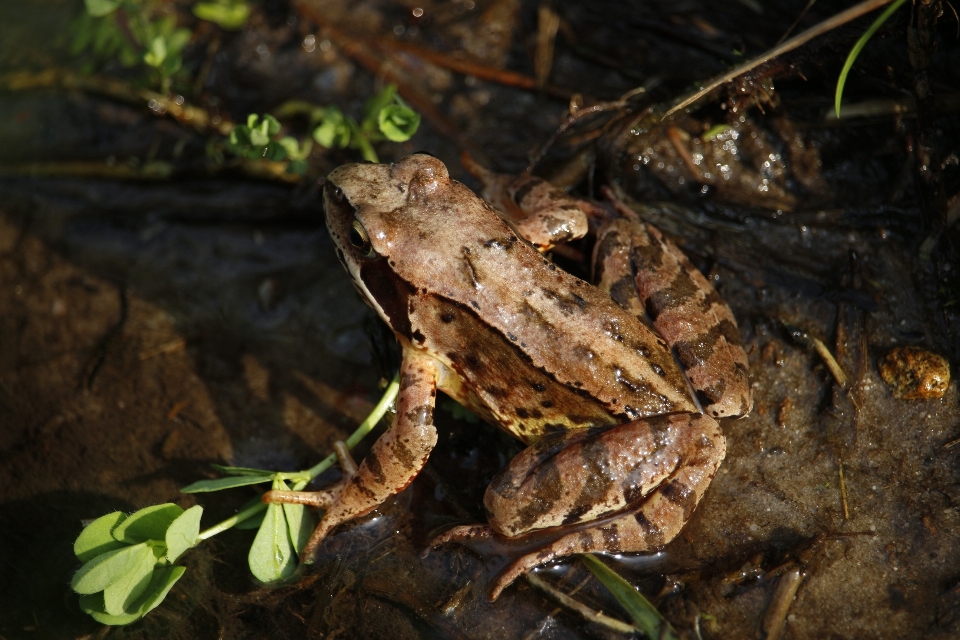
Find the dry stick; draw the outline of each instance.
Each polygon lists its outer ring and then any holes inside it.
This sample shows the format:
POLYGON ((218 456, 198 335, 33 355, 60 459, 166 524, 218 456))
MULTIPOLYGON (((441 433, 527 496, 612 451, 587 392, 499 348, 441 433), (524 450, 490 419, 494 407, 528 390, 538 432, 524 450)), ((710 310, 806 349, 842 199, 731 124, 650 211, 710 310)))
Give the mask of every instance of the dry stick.
POLYGON ((787 614, 805 574, 799 566, 780 576, 776 589, 762 620, 761 637, 765 640, 776 640, 782 633, 787 614))
POLYGON ((847 497, 844 474, 844 466, 842 462, 839 463, 839 480, 844 520, 849 520, 849 513, 847 497))
POLYGON ((601 612, 595 611, 573 598, 549 585, 530 571, 523 576, 533 585, 560 604, 578 613, 587 620, 606 627, 620 633, 637 633, 638 629, 631 625, 606 615, 601 612))
POLYGON ((436 109, 431 101, 410 85, 390 68, 389 64, 370 51, 366 43, 351 37, 344 32, 326 22, 320 11, 309 0, 295 0, 294 9, 306 19, 322 27, 329 38, 347 55, 374 75, 398 86, 398 93, 442 135, 454 142, 462 150, 466 150, 475 156, 484 155, 482 151, 462 134, 459 127, 436 109))
POLYGON ((697 91, 682 99, 672 107, 664 114, 664 118, 692 104, 720 86, 779 56, 795 49, 815 38, 878 8, 890 3, 893 0, 866 0, 828 19, 741 65, 711 80, 697 91))
POLYGON ((458 73, 516 88, 533 90, 538 89, 551 96, 568 101, 574 92, 568 89, 551 84, 547 84, 542 87, 537 87, 536 79, 520 73, 488 66, 471 61, 455 57, 411 43, 387 38, 378 38, 375 43, 384 49, 409 53, 431 64, 454 71, 458 73))
POLYGON ((175 99, 163 94, 146 89, 140 88, 116 79, 97 76, 85 76, 64 70, 51 69, 39 73, 27 72, 15 72, 0 77, 0 88, 8 90, 20 90, 51 87, 73 88, 102 94, 120 101, 141 105, 147 104, 158 115, 166 114, 181 122, 201 131, 212 129, 224 135, 228 135, 234 126, 226 120, 214 124, 207 110, 184 103, 178 104, 175 99))

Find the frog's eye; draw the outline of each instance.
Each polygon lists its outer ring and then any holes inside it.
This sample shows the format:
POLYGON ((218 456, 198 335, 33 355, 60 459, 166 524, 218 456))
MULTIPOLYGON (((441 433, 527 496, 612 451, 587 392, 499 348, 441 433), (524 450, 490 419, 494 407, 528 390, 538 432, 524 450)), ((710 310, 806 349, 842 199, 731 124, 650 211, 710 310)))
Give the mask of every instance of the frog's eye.
POLYGON ((374 253, 367 233, 359 220, 354 219, 349 233, 349 240, 352 246, 366 257, 373 257, 374 253))

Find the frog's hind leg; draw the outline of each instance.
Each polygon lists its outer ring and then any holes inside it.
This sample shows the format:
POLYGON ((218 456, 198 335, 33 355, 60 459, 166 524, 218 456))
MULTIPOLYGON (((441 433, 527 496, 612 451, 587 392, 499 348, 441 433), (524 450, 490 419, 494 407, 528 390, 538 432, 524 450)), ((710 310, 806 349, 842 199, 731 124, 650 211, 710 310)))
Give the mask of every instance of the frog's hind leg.
MULTIPOLYGON (((369 512, 406 487, 422 469, 437 440, 437 433, 433 423, 433 411, 436 397, 437 365, 433 359, 405 351, 401 367, 401 382, 397 405, 397 416, 393 424, 374 444, 370 452, 342 488, 328 496, 326 511, 301 554, 302 562, 311 562, 313 553, 326 535, 336 526, 369 512)), ((279 501, 289 502, 284 494, 279 501)))
MULTIPOLYGON (((566 487, 566 482, 578 480, 559 474, 550 462, 540 466, 524 483, 537 490, 523 499, 527 506, 535 509, 541 501, 537 494, 572 495, 579 497, 592 493, 591 500, 601 495, 618 494, 631 501, 618 511, 594 521, 586 516, 553 542, 515 561, 495 579, 489 597, 494 601, 502 590, 524 573, 555 558, 578 553, 601 552, 616 553, 658 550, 675 537, 687 522, 715 475, 725 454, 725 441, 718 423, 704 415, 684 416, 675 415, 642 420, 618 426, 604 433, 600 440, 608 440, 607 445, 615 445, 617 441, 634 438, 640 441, 652 438, 661 444, 656 451, 644 454, 634 470, 627 474, 626 481, 601 487, 597 478, 566 487)), ((586 461, 580 468, 607 466, 596 461, 586 461)), ((512 511, 523 516, 525 507, 515 504, 512 511)), ((581 445, 581 455, 595 443, 588 441, 581 445)))
MULTIPOLYGON (((643 320, 649 320, 674 351, 704 412, 716 418, 747 415, 752 407, 752 397, 748 375, 748 363, 733 314, 706 279, 676 246, 651 225, 633 220, 617 219, 609 222, 600 230, 595 247, 594 264, 598 286, 609 293, 614 300, 643 320)), ((613 202, 618 210, 637 216, 622 203, 613 202)))

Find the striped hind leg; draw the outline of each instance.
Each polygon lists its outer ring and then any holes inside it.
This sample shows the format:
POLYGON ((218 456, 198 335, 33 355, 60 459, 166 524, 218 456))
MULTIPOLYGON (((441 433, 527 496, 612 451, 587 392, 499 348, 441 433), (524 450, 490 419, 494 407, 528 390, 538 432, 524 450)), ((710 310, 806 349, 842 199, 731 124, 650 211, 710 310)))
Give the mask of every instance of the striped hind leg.
MULTIPOLYGON (((669 416, 675 440, 665 446, 671 449, 672 467, 655 469, 657 474, 666 473, 665 477, 654 487, 644 487, 644 495, 617 512, 593 522, 589 521, 563 528, 569 531, 545 546, 516 560, 495 579, 490 591, 490 599, 495 600, 504 589, 525 572, 559 557, 578 553, 601 552, 615 553, 651 551, 658 550, 673 539, 687 522, 715 475, 725 455, 725 439, 717 423, 707 415, 669 416)), ((661 430, 664 418, 653 418, 617 426, 624 433, 631 432, 642 440, 653 430, 661 430)))
MULTIPOLYGON (((623 307, 645 322, 650 323, 673 349, 704 412, 716 418, 746 415, 752 407, 752 395, 748 375, 748 364, 734 316, 709 282, 675 245, 653 226, 638 221, 622 218, 608 222, 599 231, 594 254, 594 268, 598 285, 623 307)), ((626 215, 637 216, 622 203, 614 202, 615 206, 626 215)))

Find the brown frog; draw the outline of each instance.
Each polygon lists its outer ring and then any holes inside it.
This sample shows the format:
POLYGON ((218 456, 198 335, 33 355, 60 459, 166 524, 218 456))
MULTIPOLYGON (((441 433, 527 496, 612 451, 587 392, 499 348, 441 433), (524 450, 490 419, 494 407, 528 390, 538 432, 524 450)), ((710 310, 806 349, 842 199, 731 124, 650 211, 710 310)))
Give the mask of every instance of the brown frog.
POLYGON ((725 440, 715 418, 746 415, 752 405, 746 358, 733 315, 701 273, 654 228, 634 219, 616 218, 605 221, 598 231, 594 258, 597 287, 560 270, 538 251, 585 233, 588 225, 579 202, 536 178, 514 181, 491 173, 484 176, 506 211, 499 213, 462 184, 450 178, 443 162, 421 153, 390 164, 349 164, 330 173, 324 188, 325 218, 338 255, 363 297, 392 328, 403 350, 396 422, 375 443, 358 468, 344 454, 345 479, 329 490, 309 493, 272 492, 264 499, 314 504, 327 510, 304 551, 305 561, 334 526, 367 513, 407 486, 421 470, 438 438, 432 418, 437 389, 529 445, 498 474, 484 495, 489 525, 456 528, 433 543, 480 535, 513 538, 542 529, 554 534, 547 545, 514 561, 493 583, 491 599, 524 572, 557 557, 582 552, 633 552, 659 549, 677 535, 691 515, 724 458, 725 440))

